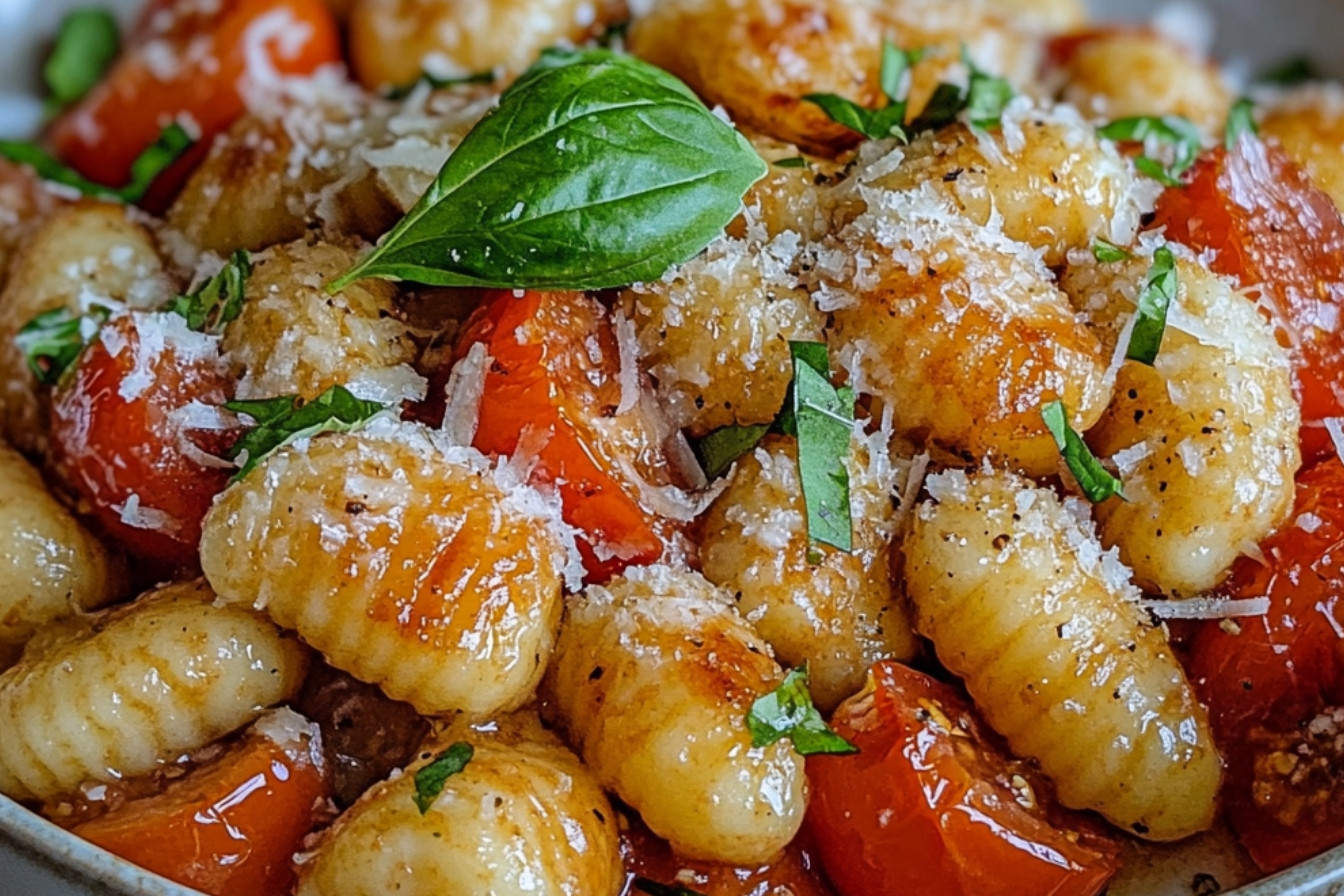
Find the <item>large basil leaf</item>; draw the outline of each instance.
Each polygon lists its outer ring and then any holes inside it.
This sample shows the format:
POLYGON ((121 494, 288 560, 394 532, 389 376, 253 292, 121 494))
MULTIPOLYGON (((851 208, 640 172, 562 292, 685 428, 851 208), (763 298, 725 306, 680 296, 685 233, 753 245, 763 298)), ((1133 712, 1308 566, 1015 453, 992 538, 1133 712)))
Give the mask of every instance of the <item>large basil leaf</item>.
POLYGON ((397 278, 435 285, 578 289, 598 289, 653 279, 702 250, 740 210, 744 191, 767 172, 766 164, 737 131, 711 113, 676 77, 638 60, 601 49, 569 52, 550 51, 502 95, 499 106, 467 135, 418 203, 364 260, 328 287, 334 291, 361 277, 397 278))

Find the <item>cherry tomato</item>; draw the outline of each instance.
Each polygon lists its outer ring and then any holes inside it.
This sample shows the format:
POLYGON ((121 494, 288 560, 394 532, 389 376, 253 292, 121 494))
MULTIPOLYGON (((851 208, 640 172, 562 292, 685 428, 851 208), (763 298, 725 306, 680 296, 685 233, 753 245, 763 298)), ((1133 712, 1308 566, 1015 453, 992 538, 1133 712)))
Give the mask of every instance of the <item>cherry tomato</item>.
POLYGON ((807 769, 814 790, 806 819, 828 877, 844 896, 997 896, 1091 896, 1101 891, 1117 868, 1117 845, 1083 819, 1055 808, 1047 783, 1028 765, 1010 758, 1003 747, 978 723, 967 700, 952 688, 895 662, 874 664, 865 690, 838 707, 831 726, 860 749, 856 755, 809 757, 807 769))
POLYGON ((1238 562, 1224 591, 1231 598, 1269 597, 1270 605, 1267 615, 1239 619, 1234 623, 1203 622, 1191 643, 1190 676, 1208 706, 1215 734, 1229 766, 1223 797, 1232 823, 1257 864, 1266 872, 1282 869, 1344 840, 1344 465, 1332 457, 1301 474, 1297 486, 1296 518, 1260 546, 1267 564, 1246 557, 1238 562))
POLYGON ((165 125, 184 116, 200 128, 200 140, 186 156, 160 176, 145 204, 156 209, 164 208, 208 149, 210 142, 244 112, 246 83, 263 83, 276 75, 306 74, 341 57, 338 29, 323 0, 225 0, 212 4, 174 0, 155 3, 147 10, 128 47, 100 84, 53 123, 48 137, 56 154, 90 180, 118 188, 129 181, 132 161, 156 140, 165 125))
POLYGON ((640 878, 673 887, 682 887, 705 896, 775 896, 782 893, 791 896, 833 896, 834 892, 821 875, 813 853, 801 838, 797 838, 780 857, 767 865, 754 868, 739 867, 709 862, 683 859, 675 854, 667 843, 650 832, 636 818, 622 827, 621 853, 628 876, 624 896, 642 896, 643 892, 634 882, 640 878))
POLYGON ((647 487, 659 488, 673 484, 655 422, 639 408, 618 416, 622 395, 619 354, 612 327, 601 304, 583 294, 530 291, 521 296, 507 291, 493 293, 467 322, 454 354, 460 359, 475 342, 485 343, 490 360, 474 445, 485 453, 512 455, 521 450, 535 454, 534 481, 554 484, 562 497, 564 519, 580 532, 579 545, 590 581, 605 581, 629 565, 652 563, 664 553, 664 537, 674 526, 641 503, 641 478, 647 487))
POLYGON ((159 875, 215 896, 279 896, 289 892, 294 879, 291 858, 313 826, 316 807, 327 792, 327 771, 314 742, 305 734, 280 744, 255 729, 220 758, 168 783, 159 794, 125 802, 97 819, 73 827, 73 834, 159 875))
POLYGON ((1279 149, 1246 134, 1232 151, 1219 148, 1202 156, 1190 172, 1187 186, 1167 189, 1157 203, 1155 226, 1166 226, 1167 237, 1199 251, 1213 250, 1211 268, 1261 293, 1261 309, 1275 325, 1281 344, 1289 348, 1294 361, 1297 391, 1303 414, 1302 444, 1304 460, 1318 459, 1334 452, 1322 419, 1344 415, 1344 319, 1344 221, 1330 197, 1314 186, 1306 172, 1279 149))
POLYGON ((57 474, 91 509, 105 530, 142 559, 159 562, 166 569, 195 566, 202 519, 214 496, 228 484, 229 470, 203 464, 206 455, 220 455, 235 437, 227 431, 195 429, 191 417, 227 400, 230 381, 211 343, 197 333, 186 337, 194 348, 186 355, 178 342, 163 339, 166 314, 127 313, 111 318, 54 390, 51 425, 51 462, 57 474))

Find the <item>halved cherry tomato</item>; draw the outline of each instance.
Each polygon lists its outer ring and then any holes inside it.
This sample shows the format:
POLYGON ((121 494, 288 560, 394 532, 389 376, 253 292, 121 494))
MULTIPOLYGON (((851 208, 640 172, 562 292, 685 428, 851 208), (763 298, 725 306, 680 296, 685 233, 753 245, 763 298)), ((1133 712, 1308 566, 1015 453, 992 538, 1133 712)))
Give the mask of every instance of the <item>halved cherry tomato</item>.
POLYGON ((294 880, 291 859, 313 826, 315 811, 328 789, 327 772, 318 747, 309 734, 297 732, 279 742, 254 729, 221 757, 167 784, 160 793, 121 804, 104 815, 72 829, 79 837, 157 874, 215 896, 284 896, 294 880))
POLYGON ((143 17, 130 45, 103 80, 87 96, 53 123, 48 137, 56 154, 88 179, 117 188, 129 181, 132 161, 155 141, 166 124, 185 117, 199 127, 201 139, 184 158, 159 177, 146 204, 152 208, 164 208, 205 153, 214 137, 228 128, 244 111, 244 86, 281 75, 306 74, 341 57, 338 28, 323 0, 225 0, 212 4, 176 0, 154 4, 143 17))
POLYGON ((978 722, 967 700, 950 687, 897 663, 884 661, 871 667, 867 688, 838 707, 831 726, 861 750, 855 755, 809 757, 807 769, 814 790, 806 819, 829 879, 844 896, 1022 896, 1091 896, 1101 891, 1118 867, 1116 844, 1082 817, 1056 809, 1047 783, 1027 764, 1013 759, 978 722))
POLYGON ((683 859, 675 854, 667 843, 653 834, 637 818, 622 827, 621 852, 627 875, 625 896, 642 896, 644 891, 634 884, 639 878, 674 887, 682 887, 705 896, 774 896, 779 893, 794 896, 833 896, 834 892, 821 875, 813 852, 805 842, 805 837, 796 838, 779 858, 767 865, 753 868, 739 867, 709 862, 683 859))
POLYGON ((1266 564, 1242 557, 1223 591, 1233 598, 1269 597, 1268 614, 1239 620, 1234 625, 1212 621, 1203 623, 1191 643, 1190 677, 1209 708, 1215 735, 1229 765, 1223 797, 1232 823, 1257 864, 1266 872, 1282 869, 1344 840, 1344 464, 1332 457, 1299 476, 1295 520, 1261 545, 1266 564))
POLYGON ((656 425, 640 408, 617 416, 622 395, 618 346, 604 307, 585 294, 531 291, 516 297, 512 291, 492 292, 463 329, 454 354, 461 359, 474 343, 484 343, 490 359, 474 445, 485 453, 511 455, 520 450, 535 453, 534 481, 554 484, 562 497, 564 519, 580 532, 579 545, 590 581, 603 582, 630 565, 648 564, 658 559, 664 551, 664 535, 674 526, 642 503, 636 476, 653 489, 673 484, 656 425))
POLYGON ((214 496, 228 484, 229 470, 202 465, 203 455, 220 455, 234 437, 226 431, 197 429, 193 423, 193 402, 216 406, 226 401, 232 384, 213 348, 184 356, 180 347, 163 338, 165 314, 126 313, 110 319, 54 391, 51 422, 51 462, 60 479, 88 504, 105 530, 141 558, 163 566, 154 573, 195 566, 202 519, 214 496))
POLYGON ((1330 197, 1314 186, 1306 172, 1282 151, 1248 134, 1230 151, 1221 147, 1203 155, 1192 169, 1187 186, 1167 189, 1158 201, 1154 226, 1166 226, 1167 237, 1197 250, 1213 250, 1211 268, 1262 294, 1261 308, 1275 326, 1281 343, 1292 352, 1303 419, 1302 442, 1304 460, 1319 459, 1334 451, 1321 420, 1344 415, 1344 315, 1344 221, 1330 197))

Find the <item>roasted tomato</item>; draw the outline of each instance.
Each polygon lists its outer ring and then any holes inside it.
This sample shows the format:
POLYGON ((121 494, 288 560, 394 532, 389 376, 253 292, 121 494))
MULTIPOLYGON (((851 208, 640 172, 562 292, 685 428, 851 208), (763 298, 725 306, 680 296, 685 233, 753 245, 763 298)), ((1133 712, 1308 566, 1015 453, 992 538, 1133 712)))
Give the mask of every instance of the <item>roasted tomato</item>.
POLYGON ((1274 323, 1281 343, 1292 352, 1303 419, 1302 446, 1304 461, 1321 458, 1334 450, 1322 420, 1344 415, 1344 292, 1344 221, 1330 197, 1314 186, 1306 172, 1281 150, 1245 134, 1233 150, 1219 148, 1202 156, 1192 170, 1186 187, 1167 189, 1158 201, 1154 226, 1166 228, 1167 237, 1199 251, 1212 249, 1211 266, 1216 272, 1233 277, 1260 299, 1261 308, 1274 323))
POLYGON ((323 0, 220 0, 211 4, 184 0, 159 0, 146 11, 127 49, 98 86, 53 123, 49 136, 56 154, 91 180, 117 188, 130 180, 132 161, 156 140, 166 123, 185 119, 201 131, 194 149, 157 179, 146 205, 164 208, 216 137, 244 112, 244 92, 250 85, 264 85, 280 75, 305 74, 341 58, 338 29, 323 0))
POLYGON ((1268 614, 1227 622, 1203 622, 1191 645, 1190 676, 1208 706, 1216 737, 1229 765, 1223 796, 1231 821, 1257 864, 1266 872, 1284 868, 1344 840, 1344 465, 1332 457, 1302 474, 1297 485, 1296 520, 1261 545, 1266 563, 1244 557, 1223 589, 1229 598, 1269 598, 1268 614))
POLYGON ((167 878, 214 896, 277 896, 288 893, 294 878, 291 859, 314 824, 316 810, 327 791, 327 774, 313 729, 294 713, 283 710, 266 718, 226 753, 164 786, 158 794, 124 802, 100 817, 72 828, 75 834, 104 849, 167 878))
POLYGON ((51 460, 58 477, 89 505, 102 526, 136 555, 164 566, 153 573, 195 565, 203 515, 231 475, 224 465, 212 466, 208 456, 221 453, 232 439, 227 431, 212 428, 211 408, 226 401, 230 382, 211 338, 188 330, 180 317, 168 314, 126 313, 110 319, 54 391, 51 424, 51 460))
POLYGON ((474 442, 482 452, 509 455, 522 451, 535 455, 534 481, 554 484, 561 495, 565 520, 580 532, 579 545, 590 581, 603 582, 629 565, 652 563, 664 552, 664 536, 677 527, 647 505, 651 498, 672 496, 673 476, 662 447, 666 434, 646 402, 633 402, 625 390, 638 387, 638 379, 622 382, 620 355, 613 329, 602 305, 581 293, 493 292, 466 324, 454 354, 460 360, 475 343, 483 343, 490 359, 474 442))
POLYGON ((636 881, 645 880, 673 888, 680 887, 705 896, 831 896, 834 892, 821 875, 813 853, 804 842, 805 838, 797 838, 779 858, 767 865, 751 868, 684 859, 676 855, 668 844, 650 832, 636 818, 622 828, 621 852, 628 879, 623 896, 642 896, 646 891, 636 881))
POLYGON ((806 821, 829 879, 844 896, 981 896, 1031 894, 1042 896, 1090 896, 1101 891, 1117 868, 1117 846, 1084 818, 1056 809, 1046 781, 1027 764, 1010 758, 1003 747, 977 721, 967 700, 950 687, 897 663, 884 661, 871 667, 867 688, 838 707, 831 726, 861 750, 855 755, 809 757, 807 770, 814 790, 806 821))

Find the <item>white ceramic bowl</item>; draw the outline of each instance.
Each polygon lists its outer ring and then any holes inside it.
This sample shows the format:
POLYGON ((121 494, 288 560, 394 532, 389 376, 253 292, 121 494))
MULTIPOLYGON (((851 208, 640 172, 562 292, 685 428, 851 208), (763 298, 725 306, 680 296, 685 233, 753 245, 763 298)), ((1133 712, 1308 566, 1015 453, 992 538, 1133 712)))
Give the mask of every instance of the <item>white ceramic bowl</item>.
MULTIPOLYGON (((1248 72, 1303 54, 1327 72, 1344 77, 1336 40, 1344 31, 1344 2, 1332 0, 1208 0, 1202 3, 1162 0, 1088 0, 1099 18, 1145 20, 1158 13, 1161 21, 1198 45, 1211 40, 1214 57, 1231 62, 1233 70, 1248 72)), ((195 893, 126 863, 72 836, 7 799, 0 796, 0 896, 191 896, 195 893)), ((95 2, 117 9, 127 21, 142 0, 0 0, 0 137, 21 136, 41 112, 22 96, 33 89, 42 42, 51 36, 66 9, 95 2)), ((1128 850, 1125 869, 1109 891, 1112 896, 1192 896, 1195 875, 1210 874, 1226 889, 1254 873, 1228 833, 1216 832, 1172 848, 1136 846, 1128 850)), ((1224 893, 1232 896, 1344 896, 1344 849, 1343 845, 1276 876, 1224 893)))

